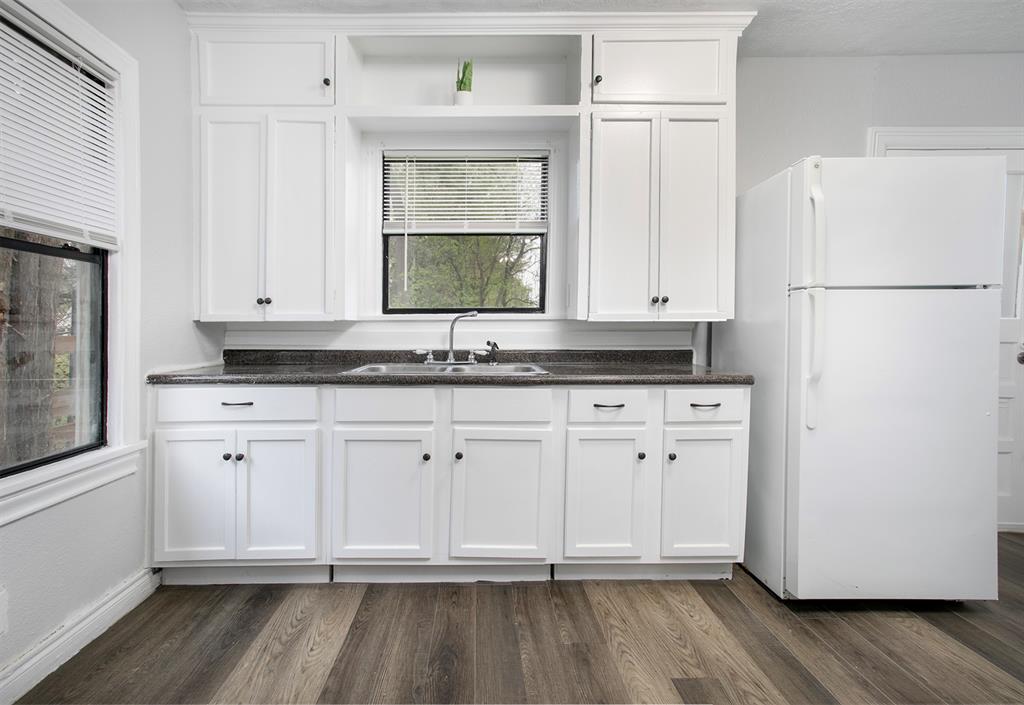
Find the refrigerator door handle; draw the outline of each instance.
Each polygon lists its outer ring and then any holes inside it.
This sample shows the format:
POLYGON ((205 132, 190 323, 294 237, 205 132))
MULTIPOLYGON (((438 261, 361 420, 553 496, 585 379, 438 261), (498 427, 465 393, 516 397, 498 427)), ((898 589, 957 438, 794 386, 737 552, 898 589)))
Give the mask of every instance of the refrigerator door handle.
POLYGON ((813 158, 810 162, 810 166, 808 178, 810 200, 812 205, 814 234, 813 238, 814 266, 812 286, 820 286, 824 283, 826 275, 826 236, 825 199, 822 187, 821 176, 822 166, 820 158, 813 158))
POLYGON ((807 428, 812 430, 817 427, 818 419, 818 405, 816 391, 824 370, 825 289, 813 289, 807 291, 810 308, 812 329, 810 338, 809 367, 805 380, 804 391, 804 398, 805 423, 807 428))

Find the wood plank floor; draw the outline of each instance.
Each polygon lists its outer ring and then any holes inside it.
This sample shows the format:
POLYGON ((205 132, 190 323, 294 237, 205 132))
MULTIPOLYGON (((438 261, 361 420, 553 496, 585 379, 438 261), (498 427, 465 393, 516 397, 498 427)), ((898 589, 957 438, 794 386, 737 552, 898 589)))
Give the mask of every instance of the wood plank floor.
POLYGON ((963 603, 783 603, 739 569, 731 582, 570 582, 457 585, 346 585, 163 587, 25 696, 23 703, 521 703, 691 702, 695 703, 1024 703, 1024 534, 1000 536, 1000 601, 963 603))

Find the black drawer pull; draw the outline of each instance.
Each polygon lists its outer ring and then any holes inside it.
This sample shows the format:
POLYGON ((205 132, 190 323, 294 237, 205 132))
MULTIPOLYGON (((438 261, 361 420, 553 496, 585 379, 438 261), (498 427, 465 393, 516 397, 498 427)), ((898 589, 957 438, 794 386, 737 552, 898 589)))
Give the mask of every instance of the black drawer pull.
POLYGON ((605 409, 617 409, 624 408, 626 404, 625 403, 615 404, 609 404, 593 403, 594 408, 605 409))
POLYGON ((254 405, 254 401, 240 402, 223 402, 222 400, 221 405, 227 407, 245 407, 254 405))
POLYGON ((705 404, 691 403, 690 406, 696 409, 713 409, 721 407, 723 403, 705 404))
POLYGON ((226 452, 222 455, 222 459, 225 461, 230 461, 232 457, 231 453, 226 452))

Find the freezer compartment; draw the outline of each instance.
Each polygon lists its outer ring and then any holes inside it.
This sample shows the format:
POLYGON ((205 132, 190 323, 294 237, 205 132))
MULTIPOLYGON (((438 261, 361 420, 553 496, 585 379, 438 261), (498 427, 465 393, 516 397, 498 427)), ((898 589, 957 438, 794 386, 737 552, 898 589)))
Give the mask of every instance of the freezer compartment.
POLYGON ((901 158, 807 158, 790 169, 794 183, 790 286, 881 287, 996 285, 1002 282, 1002 263, 1006 168, 1004 157, 971 157, 901 158))
POLYGON ((790 298, 791 350, 789 377, 785 591, 796 598, 991 599, 996 598, 996 480, 999 290, 816 290, 794 292, 790 298))

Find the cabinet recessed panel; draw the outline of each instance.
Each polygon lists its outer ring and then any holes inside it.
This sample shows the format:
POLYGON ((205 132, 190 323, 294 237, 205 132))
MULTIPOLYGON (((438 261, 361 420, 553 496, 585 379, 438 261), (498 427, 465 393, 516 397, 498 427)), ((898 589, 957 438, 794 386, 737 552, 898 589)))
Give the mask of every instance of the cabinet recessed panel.
POLYGON ((230 455, 234 450, 234 433, 202 430, 159 431, 154 436, 155 454, 155 547, 154 556, 157 561, 230 559, 235 557, 235 464, 230 455), (229 459, 224 461, 223 454, 229 454, 229 459))
POLYGON ((537 558, 545 556, 544 535, 545 519, 543 512, 547 502, 544 485, 547 448, 550 441, 550 431, 536 431, 495 429, 491 430, 457 431, 454 435, 454 448, 457 454, 454 464, 452 502, 452 555, 458 557, 506 557, 537 558))
POLYGON ((573 557, 598 556, 641 556, 643 481, 642 471, 645 460, 640 460, 642 430, 601 429, 597 430, 570 430, 568 434, 566 480, 565 555, 573 557))
POLYGON ((276 431, 253 431, 238 431, 238 447, 243 459, 238 461, 238 558, 314 558, 316 546, 316 430, 276 431))
POLYGON ((594 39, 594 74, 602 79, 594 81, 593 102, 660 103, 711 103, 724 102, 721 87, 721 39, 697 39, 634 34, 600 33, 594 39))
POLYGON ((740 512, 743 506, 743 486, 741 473, 745 472, 739 429, 666 430, 662 486, 662 555, 666 557, 679 556, 713 556, 734 557, 738 555, 740 535, 740 512))
POLYGON ((716 120, 678 119, 669 117, 662 120, 661 145, 662 149, 661 170, 660 253, 659 291, 669 299, 661 308, 661 317, 699 320, 715 316, 721 308, 718 295, 720 251, 721 246, 719 214, 721 206, 720 157, 720 123, 716 120))
POLYGON ((264 166, 264 124, 260 117, 218 120, 204 119, 202 126, 202 152, 201 205, 203 304, 202 317, 207 320, 262 320, 263 310, 255 300, 260 296, 261 272, 260 252, 262 245, 264 198, 263 178, 264 166))
POLYGON ((333 132, 331 118, 312 117, 272 118, 269 123, 270 150, 268 183, 267 276, 265 293, 273 302, 265 307, 267 320, 309 319, 324 317, 330 308, 327 274, 332 271, 329 244, 330 215, 333 211, 333 132))
POLYGON ((606 115, 594 117, 591 212, 592 216, 591 319, 649 320, 657 318, 657 306, 650 302, 656 293, 656 266, 658 195, 657 172, 658 114, 632 115, 606 115))
POLYGON ((335 470, 333 503, 334 555, 340 557, 430 557, 432 548, 433 468, 439 461, 434 458, 430 431, 396 430, 339 431, 335 433, 335 470))

